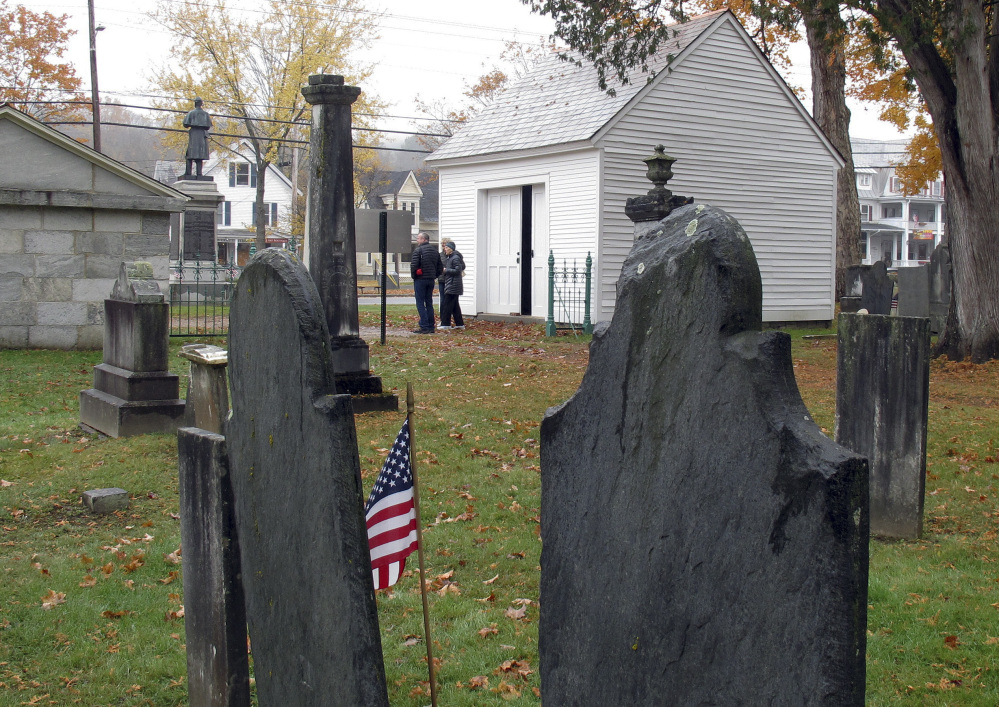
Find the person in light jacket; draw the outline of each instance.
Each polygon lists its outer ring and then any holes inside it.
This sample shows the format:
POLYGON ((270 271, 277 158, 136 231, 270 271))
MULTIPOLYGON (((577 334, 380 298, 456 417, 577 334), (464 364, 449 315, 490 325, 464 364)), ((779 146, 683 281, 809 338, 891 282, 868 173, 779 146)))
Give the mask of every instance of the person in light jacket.
POLYGON ((439 284, 442 299, 440 313, 442 330, 455 329, 461 330, 465 329, 459 301, 459 296, 463 294, 463 280, 465 268, 465 264, 461 255, 455 248, 453 240, 448 239, 443 242, 444 255, 443 262, 443 271, 439 284))
POLYGON ((443 266, 440 254, 435 247, 429 243, 429 235, 421 232, 417 237, 417 246, 414 250, 411 257, 411 273, 414 283, 414 288, 417 308, 419 315, 419 328, 413 333, 426 334, 431 334, 435 332, 436 321, 433 303, 433 291, 437 278, 442 274, 443 266))

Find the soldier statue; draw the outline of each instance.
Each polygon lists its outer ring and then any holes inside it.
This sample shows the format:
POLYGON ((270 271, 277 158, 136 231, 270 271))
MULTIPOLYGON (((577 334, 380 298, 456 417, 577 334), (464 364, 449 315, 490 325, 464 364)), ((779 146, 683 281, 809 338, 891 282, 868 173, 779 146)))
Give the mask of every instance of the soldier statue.
POLYGON ((187 113, 182 124, 189 129, 189 136, 186 154, 186 170, 181 179, 206 179, 203 175, 203 162, 209 158, 208 137, 208 131, 212 126, 212 122, 208 113, 201 108, 203 101, 197 96, 194 100, 194 109, 187 113), (192 168, 196 168, 196 175, 192 173, 192 168))

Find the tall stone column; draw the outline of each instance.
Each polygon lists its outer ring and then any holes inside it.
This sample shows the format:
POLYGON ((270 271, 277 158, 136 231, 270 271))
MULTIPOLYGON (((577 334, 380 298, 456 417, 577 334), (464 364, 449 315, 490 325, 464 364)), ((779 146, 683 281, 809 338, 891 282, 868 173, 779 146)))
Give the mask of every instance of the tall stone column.
POLYGON ((382 395, 381 379, 370 374, 368 345, 360 338, 358 318, 351 120, 351 106, 361 92, 360 87, 346 86, 342 76, 321 74, 310 76, 308 85, 302 88, 302 95, 312 106, 307 226, 309 270, 318 290, 329 330, 337 388, 354 396, 366 396, 365 400, 353 399, 355 411, 378 409, 397 409, 397 397, 382 395), (368 396, 379 396, 386 399, 380 401, 368 396))

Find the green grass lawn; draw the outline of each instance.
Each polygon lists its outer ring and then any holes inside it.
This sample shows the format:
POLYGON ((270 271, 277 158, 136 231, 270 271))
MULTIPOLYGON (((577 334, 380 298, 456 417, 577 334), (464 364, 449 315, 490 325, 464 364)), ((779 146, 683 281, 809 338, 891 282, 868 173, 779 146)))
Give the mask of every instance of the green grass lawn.
MULTIPOLYGON (((186 688, 175 438, 163 434, 116 440, 81 433, 78 427, 78 392, 88 387, 99 352, 0 351, 0 607, 0 705, 186 705, 186 688), (120 485, 131 493, 130 510, 108 516, 88 516, 78 498, 85 489, 120 485)), ((439 702, 451 706, 538 704, 539 424, 546 408, 563 401, 576 390, 587 361, 586 341, 567 336, 544 338, 541 327, 472 322, 468 330, 429 337, 390 338, 384 347, 370 341, 373 370, 403 398, 407 380, 416 388, 416 460, 422 483, 422 510, 435 658, 439 665, 439 702)), ((932 368, 925 536, 920 542, 872 542, 868 637, 868 703, 872 705, 999 705, 999 570, 996 431, 999 427, 999 366, 935 362, 932 368)), ((390 702, 397 707, 428 705, 426 655, 414 555, 400 584, 378 596, 390 702)), ((802 339, 803 331, 794 331, 793 358, 803 397, 818 424, 832 433, 835 395, 835 341, 802 339)), ((370 413, 357 416, 359 452, 366 486, 371 486, 404 413, 370 413)), ((388 326, 414 328, 416 307, 390 306, 388 326)), ((377 326, 377 306, 360 310, 363 326, 377 326)), ((186 362, 171 355, 175 371, 185 374, 186 362)))

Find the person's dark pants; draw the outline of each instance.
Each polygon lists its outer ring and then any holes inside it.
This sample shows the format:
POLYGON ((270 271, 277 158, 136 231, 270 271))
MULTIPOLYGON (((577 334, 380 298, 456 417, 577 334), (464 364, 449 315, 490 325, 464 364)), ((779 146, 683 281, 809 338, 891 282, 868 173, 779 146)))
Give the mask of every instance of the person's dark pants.
POLYGON ((462 314, 460 307, 459 295, 455 294, 444 294, 442 296, 441 311, 440 309, 441 326, 452 326, 452 316, 454 321, 454 326, 464 326, 462 314))
POLYGON ((435 315, 433 303, 433 292, 435 283, 434 279, 427 278, 419 279, 419 278, 414 281, 414 286, 417 310, 419 315, 419 328, 424 331, 435 331, 435 315))

